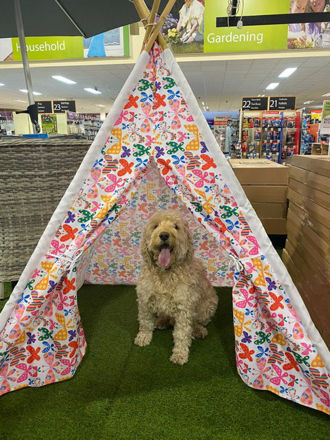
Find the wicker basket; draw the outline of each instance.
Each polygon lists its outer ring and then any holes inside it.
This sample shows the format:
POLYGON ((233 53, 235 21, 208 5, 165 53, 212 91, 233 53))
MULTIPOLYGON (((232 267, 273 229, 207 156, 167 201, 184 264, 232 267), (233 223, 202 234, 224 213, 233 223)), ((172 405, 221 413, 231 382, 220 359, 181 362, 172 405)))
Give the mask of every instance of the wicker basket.
POLYGON ((59 138, 37 139, 13 138, 7 137, 0 140, 0 282, 14 281, 18 279, 35 247, 50 218, 82 161, 90 145, 91 141, 84 139, 70 139, 66 137, 59 138))

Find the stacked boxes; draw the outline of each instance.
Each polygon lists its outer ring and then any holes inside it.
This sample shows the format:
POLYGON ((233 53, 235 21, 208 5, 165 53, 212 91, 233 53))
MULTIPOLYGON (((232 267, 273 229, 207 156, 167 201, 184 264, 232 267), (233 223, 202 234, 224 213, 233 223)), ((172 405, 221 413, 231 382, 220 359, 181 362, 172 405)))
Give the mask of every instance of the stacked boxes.
POLYGON ((288 168, 271 161, 264 159, 231 159, 230 163, 236 176, 241 184, 248 198, 265 228, 267 234, 286 234, 287 199, 288 179, 288 168))
POLYGON ((294 156, 291 161, 291 165, 289 173, 289 187, 288 191, 289 205, 287 224, 287 238, 285 248, 283 252, 283 260, 310 313, 313 320, 326 343, 330 346, 330 328, 329 324, 330 318, 330 156, 294 156))

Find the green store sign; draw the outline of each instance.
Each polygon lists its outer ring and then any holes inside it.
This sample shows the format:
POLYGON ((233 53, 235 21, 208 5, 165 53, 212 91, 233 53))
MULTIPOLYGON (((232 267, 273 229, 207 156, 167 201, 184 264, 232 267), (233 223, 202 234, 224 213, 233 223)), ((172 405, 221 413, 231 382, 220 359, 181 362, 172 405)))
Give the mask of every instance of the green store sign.
MULTIPOLYGON (((25 39, 27 48, 28 60, 40 60, 63 59, 85 58, 84 57, 83 37, 26 37, 25 39)), ((13 61, 18 61, 22 60, 19 39, 17 38, 12 38, 13 56, 13 61)))
MULTIPOLYGON (((204 52, 225 52, 252 51, 287 50, 288 25, 247 26, 243 26, 242 30, 235 27, 216 27, 216 17, 222 17, 227 16, 227 2, 216 0, 206 0, 205 7, 204 52)), ((244 7, 244 15, 257 15, 289 13, 290 7, 290 0, 278 0, 274 1, 264 0, 246 0, 244 7)))

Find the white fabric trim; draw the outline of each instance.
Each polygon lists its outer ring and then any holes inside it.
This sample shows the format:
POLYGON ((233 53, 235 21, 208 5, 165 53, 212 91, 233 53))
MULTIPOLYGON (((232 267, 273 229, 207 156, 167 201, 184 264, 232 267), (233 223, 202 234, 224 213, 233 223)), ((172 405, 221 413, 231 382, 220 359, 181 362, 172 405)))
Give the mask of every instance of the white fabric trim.
POLYGON ((259 244, 272 269, 275 278, 279 280, 287 293, 305 328, 308 332, 310 339, 317 348, 319 353, 326 364, 328 370, 330 373, 330 353, 320 334, 316 328, 302 299, 289 274, 284 264, 275 250, 264 228, 255 211, 246 196, 244 191, 234 173, 231 167, 219 147, 212 133, 193 93, 184 75, 174 57, 170 49, 166 49, 162 55, 165 63, 177 82, 191 111, 204 140, 208 148, 213 155, 213 158, 217 166, 217 172, 223 175, 230 186, 231 191, 259 244))
POLYGON ((50 243, 73 201, 76 199, 83 182, 89 175, 96 158, 103 147, 111 129, 118 118, 128 98, 129 94, 136 85, 137 79, 141 77, 149 59, 149 53, 143 52, 139 57, 136 64, 133 69, 116 99, 107 117, 86 154, 76 174, 65 193, 50 220, 38 243, 10 297, 0 315, 0 331, 2 330, 13 310, 20 296, 31 276, 32 271, 36 268, 49 249, 50 243))

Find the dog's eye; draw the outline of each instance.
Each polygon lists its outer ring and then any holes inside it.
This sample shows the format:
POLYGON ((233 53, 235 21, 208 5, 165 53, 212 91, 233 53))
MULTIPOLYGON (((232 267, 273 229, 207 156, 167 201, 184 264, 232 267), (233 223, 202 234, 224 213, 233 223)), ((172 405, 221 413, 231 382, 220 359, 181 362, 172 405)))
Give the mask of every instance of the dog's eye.
POLYGON ((174 227, 176 230, 180 230, 179 229, 178 225, 174 225, 174 227))
POLYGON ((159 224, 154 225, 154 229, 155 229, 159 226, 158 225, 159 224))

